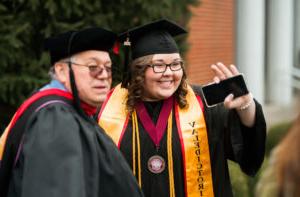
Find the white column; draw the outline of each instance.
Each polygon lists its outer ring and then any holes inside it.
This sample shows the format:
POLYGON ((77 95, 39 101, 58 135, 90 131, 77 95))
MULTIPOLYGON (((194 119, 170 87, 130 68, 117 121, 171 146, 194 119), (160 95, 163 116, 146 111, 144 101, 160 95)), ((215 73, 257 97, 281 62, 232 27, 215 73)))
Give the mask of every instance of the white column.
POLYGON ((291 81, 293 62, 293 22, 294 13, 293 0, 269 0, 268 11, 267 51, 268 63, 267 68, 268 72, 268 82, 267 86, 268 92, 268 100, 272 103, 279 105, 289 105, 291 101, 292 97, 292 86, 291 81))
POLYGON ((295 8, 294 12, 295 16, 295 52, 294 56, 295 60, 294 62, 299 69, 300 69, 300 2, 299 0, 295 0, 295 8))
POLYGON ((237 12, 236 23, 237 28, 236 57, 236 63, 240 71, 245 74, 247 85, 249 89, 253 94, 254 96, 259 102, 264 103, 264 92, 265 82, 264 78, 265 56, 265 14, 265 0, 237 0, 237 7, 236 14, 237 12))

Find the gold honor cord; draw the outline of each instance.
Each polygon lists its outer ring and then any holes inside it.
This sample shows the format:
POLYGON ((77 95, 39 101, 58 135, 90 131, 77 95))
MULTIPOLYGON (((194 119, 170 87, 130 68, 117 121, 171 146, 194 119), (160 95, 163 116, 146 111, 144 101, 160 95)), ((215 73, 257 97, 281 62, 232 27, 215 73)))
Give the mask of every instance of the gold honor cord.
MULTIPOLYGON (((138 174, 138 182, 140 187, 142 187, 141 168, 140 147, 139 133, 137 117, 136 111, 135 110, 132 114, 132 129, 133 127, 132 134, 132 152, 133 156, 132 160, 133 164, 133 173, 134 175, 138 174), (136 147, 137 145, 138 165, 138 172, 136 173, 136 147)), ((167 146, 168 162, 169 182, 170 197, 175 197, 174 175, 173 169, 173 165, 172 144, 172 112, 171 112, 168 119, 167 140, 167 146)))
POLYGON ((133 174, 136 175, 136 152, 135 154, 136 147, 134 146, 137 146, 138 162, 138 183, 141 189, 142 187, 141 170, 140 147, 139 131, 138 126, 137 115, 135 110, 132 114, 132 129, 133 127, 132 134, 132 143, 133 165, 133 174), (137 141, 137 143, 135 143, 135 138, 137 141))
POLYGON ((167 145, 168 163, 169 179, 169 183, 170 197, 175 197, 175 191, 174 180, 173 163, 172 146, 172 112, 171 112, 169 117, 168 120, 167 140, 167 145))
POLYGON ((136 151, 135 145, 136 147, 135 139, 135 135, 136 131, 134 130, 136 130, 135 125, 135 121, 136 123, 134 114, 135 110, 132 115, 132 167, 133 175, 136 176, 136 159, 135 154, 136 156, 135 149, 136 151))

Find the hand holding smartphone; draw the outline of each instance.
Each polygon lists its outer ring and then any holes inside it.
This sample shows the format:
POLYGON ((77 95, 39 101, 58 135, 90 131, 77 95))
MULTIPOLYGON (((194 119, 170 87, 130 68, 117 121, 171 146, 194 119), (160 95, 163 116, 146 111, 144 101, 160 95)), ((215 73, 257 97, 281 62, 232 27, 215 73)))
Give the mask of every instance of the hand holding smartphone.
POLYGON ((242 74, 241 74, 226 79, 221 81, 218 83, 214 83, 203 86, 202 88, 206 104, 208 107, 212 107, 220 103, 224 102, 225 98, 230 94, 232 93, 234 96, 234 98, 242 96, 248 94, 249 92, 246 85, 242 74))

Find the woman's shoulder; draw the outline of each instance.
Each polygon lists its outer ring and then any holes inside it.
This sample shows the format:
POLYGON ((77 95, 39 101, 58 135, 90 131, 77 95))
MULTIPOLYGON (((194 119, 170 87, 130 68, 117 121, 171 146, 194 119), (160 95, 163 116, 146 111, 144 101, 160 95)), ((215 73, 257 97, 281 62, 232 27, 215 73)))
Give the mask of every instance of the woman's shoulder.
POLYGON ((196 95, 202 96, 202 86, 200 85, 192 84, 190 85, 196 95))

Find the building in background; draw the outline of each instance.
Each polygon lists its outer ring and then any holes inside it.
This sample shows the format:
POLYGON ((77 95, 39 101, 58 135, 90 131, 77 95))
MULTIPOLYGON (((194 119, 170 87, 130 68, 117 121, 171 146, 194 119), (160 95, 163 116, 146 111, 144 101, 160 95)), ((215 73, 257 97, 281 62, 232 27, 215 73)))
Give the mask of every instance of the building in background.
POLYGON ((226 64, 233 64, 235 61, 235 28, 234 15, 235 13, 233 0, 202 0, 198 7, 191 8, 193 14, 189 26, 189 36, 188 40, 190 48, 187 57, 188 66, 187 70, 190 82, 197 84, 204 84, 212 80, 213 74, 210 69, 210 65, 219 61, 221 61, 226 64))
POLYGON ((236 64, 241 72, 245 74, 247 83, 250 90, 261 103, 266 104, 271 104, 279 106, 286 106, 292 103, 295 92, 299 92, 300 86, 300 0, 202 0, 198 7, 192 8, 193 16, 189 25, 189 36, 188 40, 190 47, 187 57, 188 67, 187 71, 189 76, 190 82, 196 84, 204 84, 212 81, 213 72, 209 69, 211 64, 221 61, 227 65, 232 64, 236 64))

